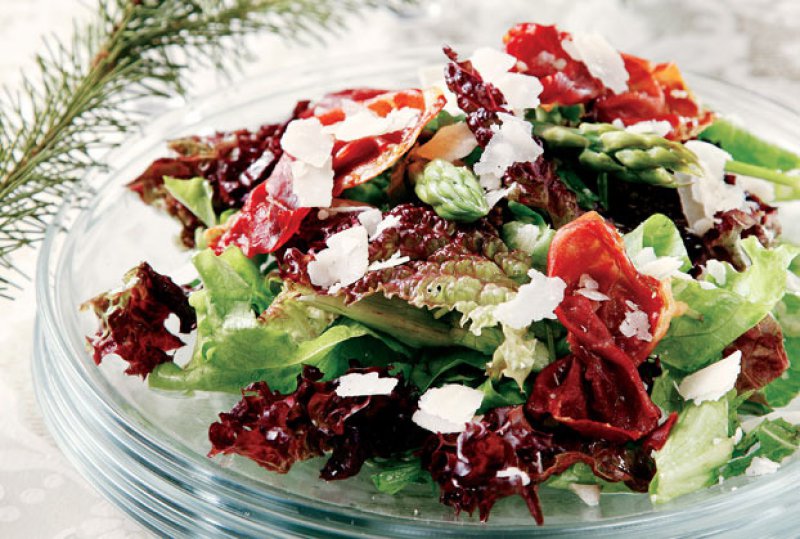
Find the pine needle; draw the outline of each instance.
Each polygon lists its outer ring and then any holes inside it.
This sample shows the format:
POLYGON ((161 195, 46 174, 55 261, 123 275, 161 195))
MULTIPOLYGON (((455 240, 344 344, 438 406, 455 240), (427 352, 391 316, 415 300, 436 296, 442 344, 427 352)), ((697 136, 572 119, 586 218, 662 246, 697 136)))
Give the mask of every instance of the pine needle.
POLYGON ((135 101, 156 97, 166 97, 186 94, 185 78, 192 67, 211 66, 224 72, 237 67, 234 59, 243 57, 242 37, 261 30, 295 40, 306 40, 341 25, 344 16, 359 8, 402 5, 403 0, 100 0, 93 23, 75 26, 71 41, 46 40, 44 51, 35 57, 35 67, 16 92, 5 89, 0 98, 0 296, 6 296, 19 280, 10 258, 13 252, 42 240, 48 221, 66 197, 87 188, 81 182, 89 170, 104 166, 98 159, 99 151, 119 145, 125 134, 146 119, 135 112, 135 101))

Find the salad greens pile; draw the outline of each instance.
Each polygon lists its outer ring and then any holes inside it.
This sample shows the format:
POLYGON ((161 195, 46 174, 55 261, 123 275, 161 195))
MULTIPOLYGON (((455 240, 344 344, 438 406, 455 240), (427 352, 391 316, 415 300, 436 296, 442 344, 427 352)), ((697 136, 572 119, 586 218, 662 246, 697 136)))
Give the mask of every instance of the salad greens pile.
POLYGON ((210 454, 238 454, 283 474, 298 460, 326 456, 321 479, 338 481, 368 469, 378 491, 398 496, 409 484, 428 483, 439 490, 441 502, 485 519, 499 498, 521 495, 539 524, 543 519, 537 493, 540 486, 573 490, 588 504, 600 503, 600 493, 647 492, 655 505, 739 475, 758 476, 775 472, 800 444, 800 429, 783 410, 800 392, 800 293, 795 238, 782 236, 776 203, 798 196, 800 157, 701 106, 675 67, 617 52, 598 35, 571 35, 551 26, 519 24, 504 36, 504 51, 482 47, 466 61, 447 47, 444 71, 423 90, 348 89, 298 104, 287 122, 170 143, 175 155, 157 160, 128 187, 179 219, 199 279, 182 287, 144 263, 127 274, 124 287, 88 301, 102 325, 89 340, 96 362, 116 353, 153 388, 183 392, 210 391, 241 393, 243 400, 209 427, 210 454), (184 343, 163 324, 172 313, 180 318, 179 334, 196 333, 191 359, 179 364, 171 353, 184 343))

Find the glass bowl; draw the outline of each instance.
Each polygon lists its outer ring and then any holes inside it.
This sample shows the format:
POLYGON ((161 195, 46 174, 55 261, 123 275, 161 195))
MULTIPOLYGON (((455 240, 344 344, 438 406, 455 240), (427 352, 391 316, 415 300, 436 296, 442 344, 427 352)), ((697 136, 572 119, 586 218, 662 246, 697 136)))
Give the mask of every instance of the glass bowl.
MULTIPOLYGON (((33 367, 38 399, 52 434, 78 469, 111 500, 147 528, 162 536, 230 535, 239 537, 302 536, 418 537, 431 535, 460 537, 493 534, 508 536, 676 537, 717 534, 789 536, 800 526, 800 496, 795 487, 800 478, 800 462, 786 462, 776 474, 756 479, 738 478, 654 508, 645 495, 604 494, 599 507, 587 507, 572 492, 541 489, 546 525, 537 528, 520 498, 500 501, 487 524, 467 515, 455 516, 428 487, 412 488, 395 497, 377 493, 366 472, 350 480, 326 483, 318 479, 319 459, 299 464, 287 475, 272 474, 239 457, 208 459, 207 427, 220 411, 228 410, 237 396, 198 392, 190 395, 152 391, 138 378, 124 376, 122 362, 110 357, 98 368, 85 349, 84 336, 94 333, 96 323, 90 315, 78 312, 78 305, 98 292, 117 287, 124 272, 145 259, 158 271, 173 275, 187 266, 189 254, 177 248, 178 225, 164 215, 140 203, 122 184, 139 174, 151 160, 165 153, 165 140, 179 136, 242 127, 285 118, 297 99, 317 97, 326 91, 354 86, 397 87, 416 85, 418 67, 443 62, 437 48, 332 58, 240 83, 163 115, 107 158, 109 170, 92 178, 101 187, 90 204, 65 206, 51 226, 42 248, 37 271, 38 313, 33 367)), ((708 78, 696 76, 689 79, 698 95, 717 110, 734 113, 756 132, 798 151, 800 115, 759 96, 708 78)))

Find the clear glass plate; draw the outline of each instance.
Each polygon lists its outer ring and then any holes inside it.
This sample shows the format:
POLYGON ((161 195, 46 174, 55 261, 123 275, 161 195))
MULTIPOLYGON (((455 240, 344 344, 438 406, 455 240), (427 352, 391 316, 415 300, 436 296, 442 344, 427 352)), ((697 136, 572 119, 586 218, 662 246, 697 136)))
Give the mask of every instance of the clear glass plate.
MULTIPOLYGON (((661 537, 698 536, 715 533, 786 536, 800 524, 800 496, 794 487, 800 478, 800 463, 786 462, 776 474, 755 480, 739 478, 654 508, 645 495, 604 494, 599 507, 587 507, 570 492, 541 489, 546 526, 537 528, 521 499, 502 500, 486 525, 464 514, 457 518, 450 508, 440 505, 429 488, 421 487, 393 496, 376 493, 366 472, 350 480, 326 483, 317 478, 320 460, 298 464, 288 475, 273 474, 240 457, 208 459, 207 426, 236 401, 236 396, 207 393, 188 395, 152 391, 140 379, 124 376, 122 362, 111 358, 96 368, 86 350, 84 337, 96 329, 92 316, 78 312, 78 305, 98 292, 118 286, 124 271, 146 259, 159 271, 169 274, 185 269, 189 255, 177 247, 178 224, 142 203, 122 185, 140 173, 151 160, 165 153, 164 141, 178 136, 242 127, 285 118, 297 99, 317 97, 327 91, 355 86, 396 87, 416 85, 418 67, 443 62, 439 51, 431 49, 334 58, 244 82, 162 116, 108 158, 109 171, 94 178, 101 186, 95 199, 83 208, 65 207, 49 230, 41 252, 37 275, 38 313, 34 370, 38 398, 50 429, 72 462, 112 501, 158 535, 311 536, 468 536, 499 533, 508 536, 550 535, 608 537, 639 536, 661 537)), ((798 151, 800 115, 759 96, 704 77, 689 77, 695 91, 713 108, 736 115, 756 132, 798 151)))

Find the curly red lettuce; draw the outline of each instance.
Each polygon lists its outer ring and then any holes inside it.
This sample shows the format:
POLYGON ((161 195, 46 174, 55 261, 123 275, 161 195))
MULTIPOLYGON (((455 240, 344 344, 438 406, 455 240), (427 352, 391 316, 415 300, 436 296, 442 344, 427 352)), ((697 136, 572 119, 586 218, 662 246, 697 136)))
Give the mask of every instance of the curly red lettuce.
MULTIPOLYGON (((736 389, 740 394, 752 390, 759 390, 782 375, 789 368, 790 364, 784 344, 783 332, 780 325, 770 313, 756 325, 738 338, 722 352, 724 358, 738 350, 742 353, 740 373, 736 383, 736 389)), ((764 400, 756 394, 754 398, 758 400, 764 400)))
MULTIPOLYGON (((137 193, 145 203, 162 206, 171 215, 179 220, 183 226, 181 237, 182 242, 189 247, 194 247, 195 230, 202 225, 198 218, 165 189, 163 180, 165 176, 186 180, 201 177, 207 180, 213 193, 212 200, 214 209, 217 213, 242 207, 249 192, 271 175, 283 152, 279 143, 288 122, 263 125, 254 131, 243 129, 232 132, 220 132, 206 137, 192 136, 171 141, 168 146, 176 155, 155 160, 143 173, 128 184, 128 188, 137 193)), ((296 105, 291 120, 302 114, 309 102, 302 101, 296 105)))
POLYGON ((466 122, 481 146, 485 147, 491 139, 494 133, 492 128, 500 124, 497 112, 507 112, 505 98, 498 88, 489 83, 484 81, 480 74, 474 69, 470 61, 459 61, 457 53, 451 47, 445 47, 444 52, 450 60, 445 69, 445 81, 449 89, 456 97, 458 105, 466 114, 466 122))
POLYGON ((540 525, 544 522, 538 495, 538 486, 552 476, 563 472, 576 463, 583 463, 589 466, 597 477, 609 482, 622 482, 635 491, 645 492, 654 472, 654 465, 648 448, 582 438, 569 431, 547 428, 538 423, 531 422, 522 406, 494 408, 477 421, 471 422, 463 433, 430 435, 421 452, 422 465, 441 488, 440 501, 454 508, 456 512, 479 513, 481 520, 486 521, 492 508, 500 498, 517 495, 524 499, 531 514, 540 525))
MULTIPOLYGON (((307 365, 298 379, 297 390, 288 394, 273 392, 265 382, 254 383, 242 391, 242 399, 229 413, 221 413, 218 420, 209 427, 209 437, 212 447, 209 456, 220 454, 236 454, 249 458, 270 471, 287 473, 295 462, 330 454, 319 475, 326 480, 345 479, 358 473, 366 459, 374 457, 390 457, 421 445, 425 432, 410 420, 418 404, 416 392, 398 374, 399 382, 390 394, 359 397, 341 397, 335 392, 339 381, 322 382, 323 372, 307 365)), ((377 373, 382 377, 389 376, 388 368, 373 367, 364 369, 352 368, 346 373, 377 373)))
POLYGON ((94 337, 87 337, 87 342, 93 350, 93 359, 98 366, 104 357, 115 353, 129 363, 126 374, 146 377, 158 365, 172 360, 171 352, 183 346, 184 342, 165 327, 164 323, 171 314, 176 315, 180 323, 179 332, 189 334, 196 327, 196 315, 187 298, 188 290, 176 284, 168 277, 157 273, 148 263, 144 262, 125 274, 123 289, 101 294, 82 305, 83 309, 91 308, 100 321, 100 326, 94 337))
POLYGON ((735 209, 717 213, 714 220, 714 226, 701 237, 702 251, 695 259, 695 265, 701 265, 711 258, 731 263, 739 271, 749 266, 749 260, 741 245, 741 240, 752 236, 757 238, 761 245, 767 248, 775 246, 781 231, 777 208, 766 203, 755 195, 747 193, 747 207, 743 209, 735 209))
MULTIPOLYGON (((522 283, 528 279, 527 272, 530 267, 530 255, 507 247, 500 237, 499 231, 486 219, 470 224, 456 224, 440 217, 429 208, 402 203, 384 214, 384 219, 393 219, 397 224, 384 230, 369 243, 369 261, 376 262, 386 260, 395 255, 410 258, 406 263, 370 272, 341 291, 350 303, 374 294, 382 294, 388 298, 399 298, 416 307, 458 309, 462 312, 471 307, 502 302, 522 283)), ((311 226, 304 227, 292 243, 277 256, 282 277, 310 286, 307 270, 308 263, 313 259, 314 253, 325 246, 324 240, 332 234, 357 224, 357 216, 339 216, 320 222, 312 215, 311 226)))

